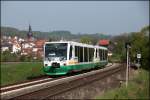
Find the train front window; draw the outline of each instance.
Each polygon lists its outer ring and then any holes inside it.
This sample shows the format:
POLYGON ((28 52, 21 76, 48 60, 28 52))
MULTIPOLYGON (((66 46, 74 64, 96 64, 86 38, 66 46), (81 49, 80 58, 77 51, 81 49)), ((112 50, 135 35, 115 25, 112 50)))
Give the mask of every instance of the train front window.
POLYGON ((45 56, 46 60, 47 58, 51 60, 52 58, 56 58, 57 57, 63 59, 61 60, 66 60, 67 58, 67 43, 52 43, 50 44, 46 44, 45 47, 45 56))

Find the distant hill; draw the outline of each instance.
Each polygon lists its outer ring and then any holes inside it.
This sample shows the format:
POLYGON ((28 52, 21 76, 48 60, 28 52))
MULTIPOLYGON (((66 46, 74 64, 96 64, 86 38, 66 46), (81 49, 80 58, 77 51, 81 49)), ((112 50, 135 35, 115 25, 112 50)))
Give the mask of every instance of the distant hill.
MULTIPOLYGON (((79 41, 81 37, 86 36, 93 38, 97 40, 102 39, 107 39, 111 36, 107 35, 105 35, 100 33, 90 34, 73 34, 69 31, 62 30, 58 30, 58 31, 47 32, 33 31, 33 36, 36 38, 41 38, 55 40, 60 40, 62 38, 66 40, 74 40, 79 41)), ((28 37, 26 36, 28 35, 26 35, 28 31, 24 31, 16 29, 17 28, 7 27, 1 27, 1 35, 4 36, 2 35, 9 36, 18 36, 24 38, 28 37)))

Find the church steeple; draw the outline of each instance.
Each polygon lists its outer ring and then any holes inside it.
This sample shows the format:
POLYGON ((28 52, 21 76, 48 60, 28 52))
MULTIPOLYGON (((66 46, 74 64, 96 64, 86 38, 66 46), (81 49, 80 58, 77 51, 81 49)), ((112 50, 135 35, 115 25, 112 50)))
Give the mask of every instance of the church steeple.
POLYGON ((32 33, 31 25, 29 23, 29 30, 27 34, 28 39, 29 39, 33 36, 32 33))

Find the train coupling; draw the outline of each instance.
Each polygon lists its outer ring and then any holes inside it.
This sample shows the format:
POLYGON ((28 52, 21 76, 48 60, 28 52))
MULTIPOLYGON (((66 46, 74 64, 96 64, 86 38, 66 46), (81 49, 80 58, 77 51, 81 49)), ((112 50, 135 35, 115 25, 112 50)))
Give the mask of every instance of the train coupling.
POLYGON ((52 64, 52 68, 60 68, 60 63, 55 62, 53 63, 52 64))

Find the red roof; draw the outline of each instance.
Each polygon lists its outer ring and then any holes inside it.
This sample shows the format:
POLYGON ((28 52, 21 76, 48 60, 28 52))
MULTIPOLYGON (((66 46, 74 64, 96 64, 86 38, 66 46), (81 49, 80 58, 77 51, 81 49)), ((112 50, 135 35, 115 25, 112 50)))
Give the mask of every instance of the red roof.
POLYGON ((105 45, 103 46, 109 45, 109 40, 106 40, 104 39, 99 41, 99 45, 105 45))
POLYGON ((46 41, 47 40, 39 40, 35 41, 36 48, 37 47, 43 47, 43 46, 46 41))

